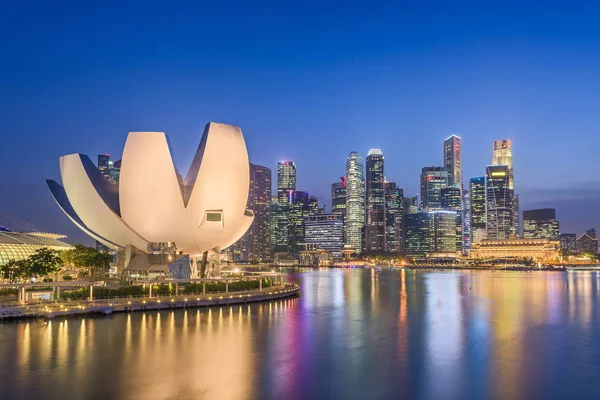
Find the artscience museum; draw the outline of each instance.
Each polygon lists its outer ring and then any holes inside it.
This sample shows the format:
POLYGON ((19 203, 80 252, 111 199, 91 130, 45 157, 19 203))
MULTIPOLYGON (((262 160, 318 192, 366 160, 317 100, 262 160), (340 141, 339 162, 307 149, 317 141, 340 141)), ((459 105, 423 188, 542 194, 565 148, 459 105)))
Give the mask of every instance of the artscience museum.
POLYGON ((174 164, 168 138, 164 132, 129 132, 122 156, 119 186, 106 178, 86 155, 76 153, 60 157, 60 170, 62 185, 52 179, 46 181, 57 203, 74 224, 94 239, 118 253, 118 265, 126 271, 149 275, 163 271, 175 277, 204 276, 208 257, 215 255, 241 238, 253 222, 253 212, 246 209, 249 187, 249 158, 240 127, 211 122, 205 128, 191 165, 185 177, 180 174, 174 164))

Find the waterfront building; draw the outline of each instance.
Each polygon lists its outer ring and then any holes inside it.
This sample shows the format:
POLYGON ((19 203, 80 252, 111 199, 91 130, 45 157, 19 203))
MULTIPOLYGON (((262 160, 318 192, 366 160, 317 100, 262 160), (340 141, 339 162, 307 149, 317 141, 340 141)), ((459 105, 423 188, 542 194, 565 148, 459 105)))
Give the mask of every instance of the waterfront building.
POLYGON ((311 251, 320 250, 324 250, 331 253, 334 253, 341 258, 344 245, 343 230, 343 216, 339 214, 326 214, 309 216, 304 218, 305 232, 305 242, 306 250, 311 251))
POLYGON ((351 249, 358 253, 362 252, 363 246, 363 234, 365 219, 365 194, 364 167, 362 159, 357 152, 351 152, 346 160, 346 212, 345 235, 346 245, 351 249))
POLYGON ((415 197, 404 197, 403 200, 403 208, 404 214, 413 214, 419 212, 419 205, 418 196, 413 196, 415 197))
POLYGON ((18 261, 27 259, 37 251, 42 248, 59 251, 72 249, 74 247, 69 244, 60 240, 67 237, 64 235, 51 233, 37 232, 14 232, 4 227, 0 227, 0 266, 5 264, 11 260, 18 261))
MULTIPOLYGON (((290 193, 291 205, 291 212, 289 221, 290 225, 290 234, 289 238, 290 242, 290 250, 291 254, 298 254, 298 252, 304 249, 304 217, 311 215, 311 205, 309 193, 305 191, 295 191, 290 193)), ((317 213, 315 210, 315 216, 317 213)))
POLYGON ((290 254, 292 251, 291 246, 293 233, 292 214, 291 205, 287 203, 274 202, 270 204, 270 240, 273 253, 281 253, 290 254))
POLYGON ((296 192, 296 164, 292 161, 279 161, 277 167, 277 201, 280 203, 291 203, 290 197, 295 190, 296 192))
POLYGON ((492 165, 506 165, 508 168, 508 175, 507 179, 508 183, 508 187, 512 192, 512 206, 513 204, 511 229, 510 234, 516 235, 520 235, 520 223, 519 200, 518 195, 515 195, 514 180, 513 158, 512 153, 512 140, 498 140, 493 143, 492 161, 492 165))
POLYGON ((513 192, 509 187, 509 173, 507 165, 492 165, 486 167, 486 231, 488 239, 503 239, 507 238, 513 234, 513 210, 513 192))
MULTIPOLYGON (((577 251, 580 253, 585 253, 598 254, 598 239, 592 236, 586 232, 577 239, 577 251)), ((593 233, 595 236, 595 231, 593 233)))
POLYGON ((448 172, 448 185, 457 185, 462 194, 463 186, 462 161, 462 139, 456 135, 452 135, 444 140, 444 166, 448 172))
POLYGON ((470 249, 471 241, 471 219, 470 192, 464 189, 462 199, 463 197, 462 214, 462 247, 463 255, 467 255, 470 249))
POLYGON ((562 251, 569 252, 576 252, 577 250, 577 239, 576 234, 572 233, 563 233, 559 235, 560 246, 562 251))
POLYGON ((442 210, 451 211, 455 211, 460 212, 462 209, 462 201, 461 190, 457 185, 445 187, 441 189, 441 206, 442 210))
POLYGON ((385 198, 385 251, 391 253, 403 253, 404 235, 404 223, 403 200, 403 190, 397 187, 396 182, 384 182, 385 198))
POLYGON ((425 212, 418 212, 414 213, 405 214, 405 219, 404 223, 405 227, 405 255, 413 257, 421 257, 429 255, 430 245, 430 219, 432 214, 425 212))
POLYGON ((477 243, 473 243, 469 256, 472 258, 488 260, 518 258, 531 258, 537 261, 554 261, 559 259, 560 255, 560 243, 557 241, 551 241, 547 239, 532 239, 513 238, 509 239, 493 240, 487 239, 477 243))
POLYGON ((428 255, 438 257, 456 257, 462 255, 462 225, 459 211, 431 211, 429 221, 430 225, 429 230, 430 235, 428 255))
POLYGON ((471 244, 475 242, 478 239, 484 238, 486 229, 486 189, 485 176, 475 177, 470 179, 469 193, 470 205, 470 238, 471 244))
POLYGON ((448 186, 448 171, 443 167, 423 167, 420 179, 421 193, 421 207, 422 211, 433 211, 442 210, 441 197, 441 189, 448 186))
POLYGON ((247 208, 253 211, 254 215, 254 220, 249 229, 244 236, 230 247, 230 258, 235 261, 254 262, 265 262, 271 260, 270 206, 271 202, 272 182, 271 168, 266 167, 250 163, 250 183, 247 208))
POLYGON ((340 181, 332 184, 331 191, 331 212, 334 214, 339 214, 345 216, 346 212, 346 179, 344 175, 340 181))
POLYGON ((367 253, 380 252, 385 250, 385 201, 384 178, 384 157, 380 149, 371 149, 368 154, 366 160, 366 202, 365 249, 367 253))
POLYGON ((86 155, 72 154, 60 158, 62 185, 52 180, 46 181, 58 205, 73 222, 87 234, 112 250, 123 251, 130 247, 146 252, 150 243, 175 242, 178 253, 196 256, 226 248, 243 236, 250 226, 254 218, 253 211, 246 209, 249 190, 250 176, 248 154, 240 127, 211 122, 207 124, 191 166, 185 178, 181 180, 173 163, 167 136, 162 132, 129 132, 123 153, 119 186, 106 179, 86 155))
POLYGON ((324 212, 320 212, 325 210, 319 208, 318 198, 315 196, 310 196, 309 201, 309 215, 313 215, 324 214, 324 212))
POLYGON ((553 241, 559 240, 559 223, 556 219, 555 213, 555 209, 551 208, 544 209, 526 210, 523 213, 523 237, 527 239, 536 238, 546 238, 553 241))

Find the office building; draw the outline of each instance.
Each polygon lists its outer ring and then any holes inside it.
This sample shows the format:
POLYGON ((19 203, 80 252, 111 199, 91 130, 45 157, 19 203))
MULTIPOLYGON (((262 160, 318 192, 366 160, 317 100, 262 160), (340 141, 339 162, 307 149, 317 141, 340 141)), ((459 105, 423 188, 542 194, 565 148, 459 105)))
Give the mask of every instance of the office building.
POLYGON ((420 179, 421 191, 421 207, 422 211, 433 211, 442 210, 441 197, 441 189, 448 186, 448 171, 443 167, 424 167, 422 171, 420 179))
POLYGON ((363 161, 357 152, 351 152, 346 160, 346 211, 345 234, 346 245, 358 253, 362 252, 363 238, 363 232, 365 220, 365 193, 364 170, 363 161))
POLYGON ((505 239, 510 237, 513 232, 513 214, 514 210, 513 199, 513 192, 509 187, 509 173, 507 165, 493 165, 486 168, 486 233, 488 239, 505 239))
POLYGON ((385 251, 385 201, 384 178, 384 157, 380 149, 371 149, 368 154, 366 160, 366 207, 365 244, 367 253, 380 252, 385 251))
POLYGON ((470 237, 471 245, 477 241, 485 238, 486 234, 486 192, 485 177, 481 176, 482 177, 475 177, 470 179, 469 193, 470 203, 470 237))
POLYGON ((577 251, 577 239, 576 234, 572 233, 563 233, 559 235, 560 247, 562 251, 569 252, 573 253, 577 251))
POLYGON ((523 213, 523 238, 527 239, 538 238, 545 238, 554 241, 559 240, 559 223, 556 219, 555 213, 555 209, 549 208, 544 209, 526 210, 523 213))
POLYGON ((471 243, 471 218, 470 211, 471 213, 470 198, 470 192, 464 189, 462 199, 463 197, 462 212, 462 247, 463 255, 467 255, 470 249, 471 243))
POLYGON ((292 161, 282 161, 278 162, 277 171, 277 198, 278 202, 283 203, 291 203, 291 196, 294 191, 296 191, 296 164, 292 161))
POLYGON ((294 232, 293 229, 294 228, 293 223, 291 205, 287 203, 274 202, 270 204, 270 236, 271 246, 274 253, 284 253, 288 254, 292 253, 291 243, 294 232))
POLYGON ((460 213, 455 211, 432 211, 429 220, 430 226, 429 231, 430 235, 429 246, 429 255, 439 257, 456 257, 462 254, 462 227, 460 213))
POLYGON ((403 200, 403 208, 404 214, 413 214, 419 212, 419 207, 418 196, 413 196, 415 197, 404 197, 403 200))
POLYGON ((429 255, 430 245, 430 219, 432 214, 425 212, 419 212, 406 214, 404 223, 405 227, 405 255, 413 257, 423 257, 429 255))
POLYGON ((309 216, 304 218, 305 232, 305 246, 307 251, 323 250, 336 254, 341 258, 341 252, 344 247, 344 235, 343 216, 339 214, 326 214, 309 216))
POLYGON ((462 194, 463 187, 462 166, 462 159, 461 155, 462 151, 462 139, 456 135, 452 135, 445 140, 444 141, 444 166, 448 173, 448 185, 457 185, 462 194))
POLYGON ((331 191, 331 214, 339 214, 345 217, 346 211, 346 179, 344 175, 340 181, 332 184, 331 191))
POLYGON ((389 253, 403 253, 404 235, 404 223, 403 200, 403 190, 397 187, 396 182, 384 182, 385 198, 385 251, 389 253))
POLYGON ((506 165, 508 168, 508 187, 512 192, 512 206, 513 204, 511 230, 510 234, 515 235, 520 235, 520 221, 519 200, 518 195, 515 194, 513 161, 512 150, 512 144, 511 140, 498 140, 493 143, 492 165, 506 165))
MULTIPOLYGON (((577 239, 577 245, 576 245, 578 253, 583 253, 598 254, 598 239, 592 236, 586 232, 577 239)), ((593 231, 594 235, 595 235, 595 230, 593 231)))
POLYGON ((271 170, 266 167, 250 163, 250 185, 248 197, 247 208, 253 211, 254 215, 254 220, 249 229, 240 240, 235 243, 229 248, 230 258, 235 261, 252 262, 265 262, 271 260, 270 205, 271 204, 272 180, 271 170))
POLYGON ((442 210, 451 211, 455 211, 460 212, 462 208, 462 201, 461 190, 457 185, 445 187, 441 189, 441 206, 442 210))

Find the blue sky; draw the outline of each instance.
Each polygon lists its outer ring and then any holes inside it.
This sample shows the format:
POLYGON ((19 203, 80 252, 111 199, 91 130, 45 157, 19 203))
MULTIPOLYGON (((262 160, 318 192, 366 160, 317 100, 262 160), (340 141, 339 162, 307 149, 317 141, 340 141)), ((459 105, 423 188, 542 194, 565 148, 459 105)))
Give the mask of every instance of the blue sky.
POLYGON ((169 133, 179 169, 186 172, 206 122, 217 121, 242 126, 252 162, 275 168, 277 160, 292 159, 298 164, 298 187, 320 197, 328 206, 330 185, 343 174, 346 155, 353 150, 365 156, 370 148, 381 148, 385 156, 386 177, 405 189, 406 195, 417 194, 420 168, 442 163, 442 140, 454 132, 463 138, 464 178, 482 175, 491 158, 492 141, 507 138, 513 140, 516 190, 521 194, 523 208, 555 205, 562 230, 580 232, 592 226, 600 228, 598 161, 600 85, 600 7, 589 3, 475 2, 411 2, 407 3, 353 2, 171 2, 47 2, 21 1, 0 5, 0 44, 4 60, 0 64, 0 133, 2 140, 0 208, 47 230, 67 233, 75 242, 84 238, 55 205, 44 184, 44 178, 59 178, 58 157, 70 153, 108 153, 118 159, 128 131, 157 130, 169 133))

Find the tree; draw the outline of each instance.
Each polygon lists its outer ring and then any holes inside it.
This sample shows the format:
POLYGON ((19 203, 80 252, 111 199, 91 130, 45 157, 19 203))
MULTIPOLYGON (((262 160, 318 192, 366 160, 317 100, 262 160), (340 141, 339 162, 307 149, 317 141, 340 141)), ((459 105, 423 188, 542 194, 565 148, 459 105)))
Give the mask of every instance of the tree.
POLYGON ((29 257, 30 276, 44 276, 53 274, 61 270, 64 264, 64 263, 57 251, 43 247, 35 251, 36 252, 29 257))

